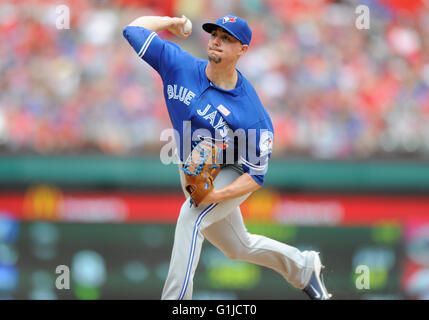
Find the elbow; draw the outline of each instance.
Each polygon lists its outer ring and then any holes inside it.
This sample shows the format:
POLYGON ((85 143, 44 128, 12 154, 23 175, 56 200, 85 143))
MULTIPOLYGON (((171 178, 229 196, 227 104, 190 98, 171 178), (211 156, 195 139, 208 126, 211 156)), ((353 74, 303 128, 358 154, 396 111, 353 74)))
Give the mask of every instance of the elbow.
POLYGON ((261 188, 263 184, 263 181, 250 175, 248 177, 252 186, 252 192, 254 192, 261 188))
POLYGON ((139 27, 147 29, 156 32, 155 28, 156 29, 158 21, 161 21, 160 18, 151 16, 142 16, 137 18, 130 23, 129 23, 127 27, 139 27))
POLYGON ((129 41, 130 41, 131 36, 129 35, 133 32, 128 28, 131 26, 127 26, 123 28, 122 33, 123 37, 129 41))
POLYGON ((137 18, 128 24, 125 28, 128 27, 143 27, 146 20, 147 19, 143 16, 138 18, 137 18))
POLYGON ((255 186, 253 192, 254 192, 258 190, 263 186, 261 185, 256 182, 255 181, 255 186))

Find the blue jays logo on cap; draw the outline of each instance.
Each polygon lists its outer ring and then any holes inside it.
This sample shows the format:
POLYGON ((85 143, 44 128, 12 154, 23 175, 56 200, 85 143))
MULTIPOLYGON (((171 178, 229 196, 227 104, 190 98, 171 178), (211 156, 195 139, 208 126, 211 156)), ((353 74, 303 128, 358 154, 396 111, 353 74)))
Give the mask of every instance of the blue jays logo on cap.
POLYGON ((221 19, 223 19, 222 22, 224 24, 228 22, 236 22, 236 21, 235 17, 232 17, 226 16, 221 19))
POLYGON ((206 32, 210 33, 218 27, 222 28, 227 32, 239 40, 243 45, 249 45, 252 37, 252 32, 250 28, 245 20, 239 17, 232 15, 227 15, 220 18, 214 23, 204 23, 202 27, 206 32))

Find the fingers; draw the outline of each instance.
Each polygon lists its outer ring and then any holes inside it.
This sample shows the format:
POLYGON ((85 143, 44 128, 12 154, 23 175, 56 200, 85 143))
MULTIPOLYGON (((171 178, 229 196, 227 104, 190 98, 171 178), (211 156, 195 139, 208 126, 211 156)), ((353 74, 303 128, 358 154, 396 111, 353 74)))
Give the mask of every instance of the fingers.
POLYGON ((176 35, 179 37, 185 39, 189 37, 191 35, 192 31, 191 31, 188 33, 183 33, 183 31, 180 31, 180 33, 176 35))
POLYGON ((185 24, 188 19, 186 16, 182 15, 181 17, 177 17, 173 18, 174 20, 174 25, 168 30, 170 31, 175 35, 178 37, 185 39, 189 37, 191 35, 192 31, 192 29, 190 32, 186 33, 183 32, 183 29, 185 24))
POLYGON ((183 15, 179 18, 180 17, 175 18, 176 20, 176 25, 183 27, 186 22, 189 19, 185 16, 183 15))
MULTIPOLYGON (((182 23, 183 21, 182 28, 183 28, 188 20, 188 18, 186 16, 182 15, 182 23)), ((185 38, 189 37, 191 35, 192 31, 192 30, 188 32, 187 33, 183 32, 182 33, 185 38)))

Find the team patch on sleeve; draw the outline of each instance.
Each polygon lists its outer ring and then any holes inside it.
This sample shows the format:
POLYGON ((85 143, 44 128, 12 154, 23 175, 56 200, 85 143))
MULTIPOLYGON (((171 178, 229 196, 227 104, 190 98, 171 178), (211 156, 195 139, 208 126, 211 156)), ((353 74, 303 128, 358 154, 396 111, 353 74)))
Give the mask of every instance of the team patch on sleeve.
POLYGON ((269 131, 263 131, 260 136, 259 146, 260 152, 260 156, 264 156, 271 153, 273 148, 273 133, 269 131))

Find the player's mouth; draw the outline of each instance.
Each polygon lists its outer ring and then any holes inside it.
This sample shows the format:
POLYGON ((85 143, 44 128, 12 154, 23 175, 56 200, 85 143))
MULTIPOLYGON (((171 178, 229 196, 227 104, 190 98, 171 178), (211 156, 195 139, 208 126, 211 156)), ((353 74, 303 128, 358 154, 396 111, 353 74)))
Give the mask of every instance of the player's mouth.
POLYGON ((222 50, 221 49, 217 49, 212 47, 209 47, 209 50, 218 52, 222 52, 222 50))

